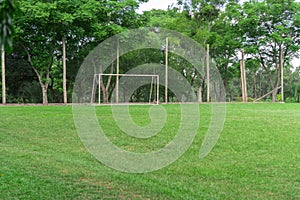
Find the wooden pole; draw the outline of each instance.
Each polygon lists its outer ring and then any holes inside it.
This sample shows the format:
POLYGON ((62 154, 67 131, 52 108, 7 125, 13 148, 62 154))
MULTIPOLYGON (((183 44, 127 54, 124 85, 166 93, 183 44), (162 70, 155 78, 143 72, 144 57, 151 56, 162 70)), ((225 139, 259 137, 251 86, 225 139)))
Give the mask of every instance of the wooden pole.
POLYGON ((242 98, 243 103, 245 98, 244 89, 244 83, 243 68, 243 55, 240 57, 242 57, 240 63, 240 70, 241 84, 242 98))
POLYGON ((241 83, 241 84, 242 97, 243 103, 245 98, 244 89, 244 82, 243 78, 244 80, 243 72, 243 68, 242 59, 240 62, 240 69, 241 83))
POLYGON ((1 48, 1 58, 2 74, 2 104, 6 104, 6 86, 5 82, 6 84, 5 75, 5 54, 4 43, 1 48))
POLYGON ((246 78, 245 64, 244 59, 244 49, 242 49, 241 54, 242 58, 241 59, 240 66, 241 78, 242 92, 242 96, 243 102, 247 102, 247 93, 246 78))
POLYGON ((120 46, 119 45, 119 39, 117 39, 117 59, 116 72, 117 76, 116 77, 116 103, 120 102, 119 101, 119 75, 118 77, 119 73, 119 52, 120 54, 119 50, 120 46))
POLYGON ((99 73, 98 80, 98 103, 100 106, 101 102, 101 76, 99 73))
POLYGON ((156 104, 159 104, 159 74, 157 77, 157 83, 156 87, 157 87, 156 91, 157 93, 157 97, 156 104))
POLYGON ((272 93, 276 90, 280 89, 281 87, 280 85, 279 87, 274 89, 266 94, 258 98, 253 101, 254 102, 260 101, 262 99, 266 97, 272 93))
POLYGON ((166 41, 165 56, 165 103, 168 103, 168 37, 166 37, 166 41))
POLYGON ((283 80, 284 76, 283 78, 284 73, 283 64, 283 52, 281 46, 280 49, 280 57, 279 61, 280 61, 281 77, 281 101, 284 102, 284 78, 283 80))
POLYGON ((66 73, 66 42, 65 37, 62 38, 63 52, 63 99, 65 104, 67 104, 67 88, 66 84, 67 86, 66 73))
POLYGON ((245 66, 244 49, 242 49, 243 59, 243 68, 244 82, 244 88, 245 92, 244 90, 245 96, 245 102, 248 102, 247 86, 246 69, 245 66))
POLYGON ((98 75, 94 74, 93 83, 92 90, 91 103, 92 105, 94 103, 95 99, 95 88, 96 76, 98 75))
POLYGON ((207 44, 206 57, 206 63, 207 79, 207 102, 210 102, 210 74, 209 59, 209 44, 207 44))

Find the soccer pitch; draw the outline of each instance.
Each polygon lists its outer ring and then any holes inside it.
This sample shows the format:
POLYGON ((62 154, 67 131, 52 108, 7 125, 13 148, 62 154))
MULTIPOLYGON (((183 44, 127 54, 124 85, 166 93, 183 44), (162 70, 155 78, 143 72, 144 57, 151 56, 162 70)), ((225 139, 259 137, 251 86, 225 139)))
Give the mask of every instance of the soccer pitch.
MULTIPOLYGON (((226 118, 222 133, 216 145, 207 157, 199 160, 199 151, 209 125, 211 114, 211 104, 199 104, 200 114, 200 122, 197 134, 192 144, 182 157, 167 167, 160 170, 148 173, 134 174, 119 172, 104 165, 93 157, 86 149, 79 138, 74 124, 71 106, 37 106, 33 107, 9 106, 0 107, 0 199, 300 199, 300 104, 261 104, 227 104, 226 118)), ((163 147, 175 137, 180 121, 180 105, 162 105, 168 115, 164 126, 160 133, 153 137, 146 139, 139 139, 124 134, 118 127, 113 117, 111 106, 100 106, 95 108, 99 123, 109 139, 116 145, 125 150, 135 152, 149 152, 163 147)), ((146 126, 150 121, 148 109, 152 106, 131 105, 129 108, 133 122, 141 126, 146 126)))

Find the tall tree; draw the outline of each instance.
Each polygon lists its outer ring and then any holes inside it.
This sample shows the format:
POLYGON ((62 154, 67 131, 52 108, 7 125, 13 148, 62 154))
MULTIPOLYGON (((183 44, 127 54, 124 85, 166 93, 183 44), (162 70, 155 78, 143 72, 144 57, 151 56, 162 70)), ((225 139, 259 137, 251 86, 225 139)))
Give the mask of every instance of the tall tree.
POLYGON ((277 89, 280 83, 280 51, 283 50, 284 63, 288 63, 292 58, 296 56, 299 50, 300 40, 300 25, 299 21, 300 9, 300 3, 293 0, 284 1, 280 0, 266 0, 262 1, 250 1, 244 3, 241 10, 236 10, 240 16, 237 20, 243 33, 243 42, 245 46, 245 51, 252 55, 255 58, 260 61, 263 70, 272 75, 269 81, 269 85, 271 85, 273 90, 272 98, 275 103, 278 91, 277 89))
MULTIPOLYGON (((48 87, 51 82, 51 71, 54 61, 63 58, 64 67, 63 84, 64 102, 66 102, 66 74, 65 63, 66 55, 63 56, 62 46, 68 41, 68 48, 72 48, 76 54, 91 44, 95 45, 102 41, 106 38, 122 31, 127 27, 133 27, 140 23, 138 14, 135 12, 140 2, 146 1, 144 0, 109 1, 107 0, 58 0, 48 1, 20 0, 21 9, 23 16, 18 19, 18 39, 22 44, 27 55, 30 64, 34 70, 39 80, 42 89, 44 105, 48 103, 47 94, 48 87)), ((69 56, 76 57, 73 52, 69 56)))
POLYGON ((5 66, 5 47, 7 47, 11 48, 12 46, 12 41, 13 27, 12 23, 13 15, 15 11, 15 5, 13 0, 4 0, 0 1, 0 23, 1 21, 0 28, 0 39, 1 57, 1 61, 2 81, 2 103, 6 105, 6 91, 5 66))
MULTIPOLYGON (((196 40, 198 42, 205 48, 207 44, 213 46, 212 42, 215 41, 210 39, 214 35, 213 27, 218 19, 225 5, 229 2, 237 2, 234 0, 178 0, 178 5, 181 6, 182 10, 181 14, 183 18, 180 20, 182 28, 187 25, 189 30, 189 36, 196 40), (181 22, 186 21, 183 23, 181 22)), ((200 97, 204 88, 204 83, 205 77, 197 71, 195 71, 196 74, 194 83, 197 85, 198 99, 201 100, 202 98, 200 97)), ((211 50, 215 51, 215 48, 211 50)), ((205 59, 207 58, 202 58, 205 59)))
POLYGON ((219 15, 212 25, 211 32, 209 37, 207 41, 211 45, 210 53, 215 62, 218 69, 222 77, 225 88, 229 99, 232 99, 235 94, 233 94, 233 89, 230 83, 233 79, 238 73, 239 67, 239 60, 237 52, 241 50, 243 44, 242 43, 241 31, 240 31, 237 23, 232 19, 235 19, 235 9, 240 8, 240 4, 235 2, 227 3, 224 11, 219 13, 219 15))
POLYGON ((225 6, 228 1, 229 0, 178 0, 178 6, 182 6, 183 12, 184 13, 186 18, 190 19, 190 28, 191 34, 190 36, 192 37, 201 44, 206 45, 207 43, 207 39, 209 38, 214 22, 222 11, 223 7, 225 6))

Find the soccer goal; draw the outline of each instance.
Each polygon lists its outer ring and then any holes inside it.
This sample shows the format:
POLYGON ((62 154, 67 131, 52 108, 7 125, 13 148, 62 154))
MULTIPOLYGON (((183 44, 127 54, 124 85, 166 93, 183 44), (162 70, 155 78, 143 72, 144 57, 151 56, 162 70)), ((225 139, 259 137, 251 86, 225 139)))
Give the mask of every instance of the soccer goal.
POLYGON ((159 104, 159 75, 147 74, 106 74, 100 73, 98 74, 94 74, 92 90, 92 94, 91 101, 92 104, 96 103, 101 104, 101 103, 120 104, 127 104, 131 103, 142 104, 159 104))

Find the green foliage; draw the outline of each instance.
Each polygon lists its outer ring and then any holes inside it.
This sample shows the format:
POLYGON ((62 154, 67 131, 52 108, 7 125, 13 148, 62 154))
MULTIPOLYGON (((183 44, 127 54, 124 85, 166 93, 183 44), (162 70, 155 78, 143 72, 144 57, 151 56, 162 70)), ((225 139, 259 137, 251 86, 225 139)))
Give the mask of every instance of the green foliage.
POLYGON ((285 98, 295 102, 299 102, 300 92, 300 78, 299 80, 300 72, 300 68, 298 67, 295 68, 287 69, 284 71, 285 77, 284 92, 285 90, 285 97, 291 97, 289 98, 285 98))
POLYGON ((252 55, 265 59, 262 65, 270 67, 274 65, 274 63, 278 62, 279 57, 279 48, 284 48, 284 57, 291 57, 297 53, 300 40, 299 39, 300 32, 299 31, 299 24, 294 19, 298 18, 299 14, 299 3, 292 1, 286 1, 272 0, 270 1, 260 1, 258 2, 252 1, 244 3, 242 10, 242 17, 239 21, 239 25, 242 30, 246 47, 250 47, 250 51, 250 52, 257 53, 252 55), (251 49, 255 48, 256 52, 251 50, 251 49))
POLYGON ((13 0, 1 0, 0 3, 0 48, 3 45, 7 47, 12 48, 12 37, 14 32, 13 23, 13 17, 16 9, 15 6, 15 1, 13 0))
MULTIPOLYGON (((56 93, 61 91, 58 85, 62 82, 59 79, 62 75, 55 69, 56 63, 61 61, 62 57, 62 38, 65 38, 67 42, 68 72, 68 83, 69 91, 72 87, 78 69, 85 56, 100 42, 111 36, 121 32, 129 28, 135 28, 140 26, 144 23, 142 17, 135 12, 140 2, 145 2, 145 0, 139 1, 130 0, 122 1, 92 0, 62 0, 46 1, 22 0, 18 2, 21 14, 16 17, 16 41, 18 51, 13 53, 21 54, 24 59, 30 58, 29 62, 38 78, 41 88, 50 86, 51 95, 54 101, 58 101, 60 95, 56 93)), ((47 97, 49 95, 43 94, 47 97)))
POLYGON ((238 57, 236 51, 241 48, 242 44, 240 34, 237 28, 237 24, 232 22, 232 18, 230 17, 232 14, 232 8, 240 5, 235 3, 231 3, 226 6, 225 12, 221 13, 219 17, 214 21, 208 42, 211 46, 210 50, 210 54, 214 59, 223 79, 225 87, 228 87, 228 85, 239 69, 238 64, 234 64, 239 62, 238 57))
MULTIPOLYGON (((2 100, 2 89, 0 91, 0 97, 2 100)), ((0 88, 2 88, 2 81, 0 83, 0 88)), ((1 69, 0 71, 1 73, 1 69)))
POLYGON ((277 102, 280 102, 282 99, 282 95, 281 94, 277 94, 276 99, 277 102))
MULTIPOLYGON (((280 79, 280 67, 279 63, 280 49, 283 50, 284 64, 285 69, 289 67, 289 62, 298 54, 300 41, 300 27, 297 20, 300 14, 299 9, 299 3, 294 1, 285 1, 272 0, 268 1, 245 1, 242 5, 231 2, 226 7, 226 9, 219 19, 223 26, 216 26, 216 32, 221 32, 220 36, 226 43, 220 45, 221 52, 232 52, 222 54, 227 56, 228 62, 220 69, 222 76, 226 83, 230 76, 236 74, 238 79, 239 60, 236 57, 243 47, 245 50, 248 88, 252 97, 256 98, 258 94, 262 95, 278 87, 280 79), (228 74, 221 70, 228 67, 228 63, 237 63, 236 68, 228 74), (226 23, 230 29, 226 28, 226 23)), ((222 64, 222 58, 227 57, 217 54, 216 59, 218 65, 222 64)), ((213 41, 213 45, 218 44, 216 35, 213 41)), ((273 100, 276 99, 277 90, 273 94, 273 100)))
MULTIPOLYGON (((17 1, 9 0, 2 0, 0 6, 1 35, 1 41, 5 41, 2 37, 7 34, 7 47, 12 42, 10 33, 15 29, 14 46, 13 55, 19 58, 7 61, 7 77, 8 95, 15 99, 19 99, 19 89, 25 85, 34 85, 38 80, 38 76, 33 77, 27 63, 28 54, 31 58, 32 66, 41 77, 40 84, 49 85, 48 91, 51 102, 61 102, 61 97, 62 72, 60 64, 62 58, 62 37, 67 40, 67 73, 69 97, 80 65, 91 49, 107 38, 131 28, 136 28, 144 26, 159 27, 175 30, 198 41, 204 47, 210 43, 210 54, 220 71, 227 93, 227 99, 231 100, 240 95, 239 65, 240 59, 239 53, 244 47, 246 55, 246 68, 249 97, 256 98, 268 92, 278 85, 279 81, 278 65, 280 47, 284 54, 285 80, 285 97, 297 99, 300 93, 299 74, 287 71, 291 60, 298 55, 300 43, 300 3, 293 0, 289 1, 274 0, 252 1, 241 2, 234 0, 211 1, 207 0, 178 0, 178 4, 166 10, 152 10, 139 15, 136 11, 140 3, 148 0, 127 0, 119 1, 97 0, 21 0, 17 1), (13 16, 16 10, 20 10, 20 15, 13 16)), ((152 62, 164 63, 162 52, 147 50, 126 55, 121 60, 123 68, 122 73, 130 70, 130 66, 152 62)), ((180 58, 170 54, 170 63, 176 70, 185 75, 195 90, 201 86, 205 93, 204 74, 197 74, 196 79, 193 74, 197 73, 189 63, 180 58)), ((172 38, 174 48, 180 44, 180 39, 172 38)), ((146 37, 155 37, 149 33, 146 37)), ((40 98, 36 92, 36 99, 40 98)), ((163 45, 164 41, 158 41, 163 45)), ((276 98, 276 93, 272 95, 276 98)))
POLYGON ((299 97, 297 98, 293 98, 289 97, 285 99, 285 103, 300 103, 300 98, 299 97))
POLYGON ((36 81, 32 82, 24 82, 20 87, 18 93, 18 97, 22 100, 19 102, 14 102, 17 103, 38 103, 42 102, 42 95, 40 86, 38 82, 36 81))

